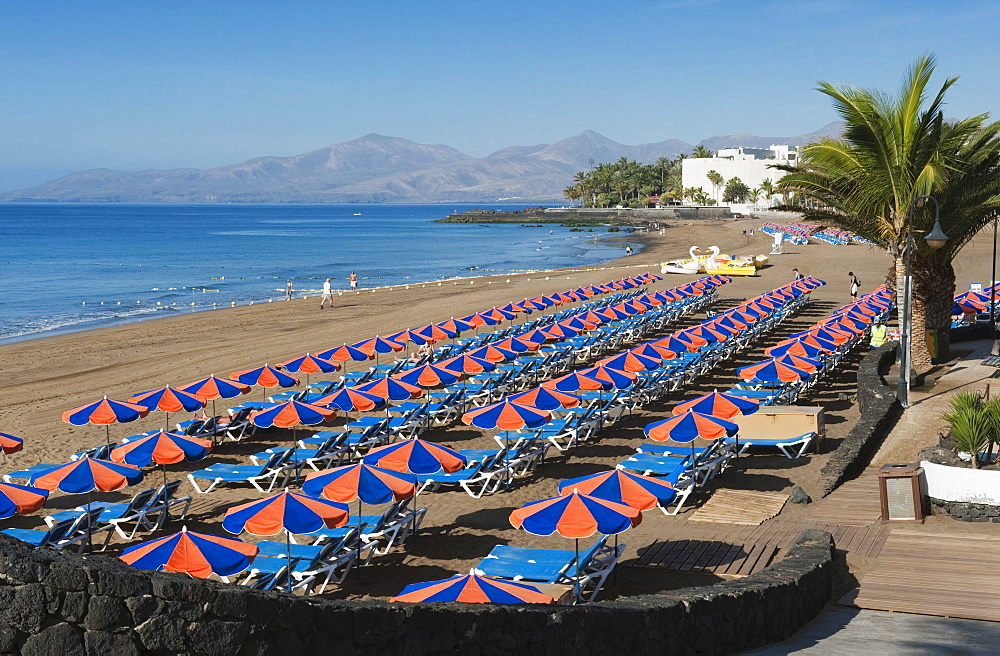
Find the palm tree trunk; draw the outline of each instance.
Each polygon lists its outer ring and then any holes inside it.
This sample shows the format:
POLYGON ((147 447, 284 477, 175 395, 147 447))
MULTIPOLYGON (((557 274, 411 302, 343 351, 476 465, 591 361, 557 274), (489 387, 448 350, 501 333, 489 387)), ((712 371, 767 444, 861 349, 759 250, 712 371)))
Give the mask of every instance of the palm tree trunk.
POLYGON ((938 359, 947 359, 950 354, 950 337, 951 311, 955 286, 955 273, 950 261, 942 261, 936 258, 928 258, 915 254, 911 263, 914 283, 913 296, 913 315, 914 337, 913 360, 915 369, 920 370, 931 367, 931 357, 925 336, 927 330, 933 330, 937 332, 938 359))

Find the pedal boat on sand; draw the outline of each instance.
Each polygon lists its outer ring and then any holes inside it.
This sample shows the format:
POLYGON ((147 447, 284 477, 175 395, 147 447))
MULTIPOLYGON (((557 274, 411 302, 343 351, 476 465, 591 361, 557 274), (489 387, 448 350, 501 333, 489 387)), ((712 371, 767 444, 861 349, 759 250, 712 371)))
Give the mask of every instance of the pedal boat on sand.
POLYGON ((719 248, 715 246, 710 247, 707 253, 703 253, 697 246, 692 246, 689 251, 691 257, 661 263, 661 273, 696 274, 701 272, 705 272, 706 265, 719 255, 719 248))
POLYGON ((705 268, 705 272, 711 275, 716 274, 734 276, 755 276, 758 269, 768 265, 769 261, 768 257, 764 255, 730 258, 724 255, 717 258, 705 268))

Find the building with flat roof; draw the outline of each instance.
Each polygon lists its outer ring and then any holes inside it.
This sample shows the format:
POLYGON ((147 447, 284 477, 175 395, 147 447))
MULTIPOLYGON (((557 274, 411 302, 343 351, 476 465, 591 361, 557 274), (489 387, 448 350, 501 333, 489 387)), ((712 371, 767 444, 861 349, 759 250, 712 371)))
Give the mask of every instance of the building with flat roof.
MULTIPOLYGON (((766 180, 776 183, 785 173, 770 167, 777 164, 786 165, 793 165, 797 162, 798 150, 785 145, 771 145, 768 149, 748 148, 729 148, 719 150, 713 158, 687 158, 682 161, 682 182, 684 189, 702 187, 718 204, 723 204, 722 197, 727 182, 735 176, 752 189, 757 188, 766 180), (723 183, 714 186, 708 177, 709 171, 715 171, 723 177, 723 183)), ((756 205, 761 208, 773 206, 780 199, 776 197, 769 198, 761 197, 756 205)))

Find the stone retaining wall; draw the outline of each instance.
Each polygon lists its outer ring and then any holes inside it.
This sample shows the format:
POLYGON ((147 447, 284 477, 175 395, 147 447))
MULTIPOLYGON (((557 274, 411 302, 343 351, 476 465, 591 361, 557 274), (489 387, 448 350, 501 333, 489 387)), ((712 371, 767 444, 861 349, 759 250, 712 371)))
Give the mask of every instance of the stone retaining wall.
POLYGON ((231 654, 453 654, 628 654, 632 656, 651 654, 731 653, 783 640, 814 618, 827 603, 831 590, 832 541, 828 532, 805 530, 783 559, 752 576, 715 585, 571 607, 554 607, 459 604, 393 604, 385 602, 343 602, 252 591, 232 585, 196 580, 182 575, 139 571, 112 558, 33 548, 0 534, 0 652, 33 655, 176 653, 231 654))
POLYGON ((947 514, 957 520, 969 522, 987 522, 1000 523, 1000 506, 985 504, 962 502, 946 501, 929 497, 932 514, 947 514))
POLYGON ((902 413, 902 408, 895 397, 895 388, 884 384, 882 379, 896 359, 898 343, 890 342, 868 353, 860 363, 857 376, 857 399, 861 412, 858 421, 831 456, 821 471, 822 496, 828 495, 844 482, 860 475, 874 456, 902 413))

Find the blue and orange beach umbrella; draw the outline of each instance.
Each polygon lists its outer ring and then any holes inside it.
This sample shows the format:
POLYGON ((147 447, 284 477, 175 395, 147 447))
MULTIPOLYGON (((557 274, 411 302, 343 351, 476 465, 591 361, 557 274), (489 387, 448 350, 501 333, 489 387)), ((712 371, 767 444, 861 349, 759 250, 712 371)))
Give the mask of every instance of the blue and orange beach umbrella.
POLYGON ((361 412, 380 409, 388 406, 387 400, 380 396, 362 391, 355 388, 344 388, 314 400, 312 404, 341 410, 345 412, 345 420, 349 421, 349 412, 355 410, 361 412))
POLYGON ((424 388, 427 388, 450 385, 458 381, 461 374, 434 364, 426 364, 392 376, 396 379, 412 385, 417 385, 424 388))
POLYGON ((656 369, 662 367, 662 360, 658 357, 650 357, 642 355, 631 350, 627 350, 617 355, 604 358, 598 361, 597 364, 607 368, 623 371, 635 373, 646 370, 656 369))
POLYGON ((515 527, 536 535, 547 536, 555 533, 575 540, 577 570, 575 580, 575 594, 579 600, 580 594, 579 538, 592 536, 596 531, 606 535, 618 534, 640 524, 642 520, 641 511, 635 508, 596 497, 582 494, 575 490, 569 494, 529 503, 511 513, 510 522, 515 527))
POLYGON ((164 487, 167 483, 166 474, 166 465, 187 461, 203 460, 213 448, 213 441, 162 431, 125 443, 112 450, 110 455, 113 462, 141 467, 156 464, 162 466, 164 487))
POLYGON ((574 393, 580 391, 595 391, 611 389, 613 385, 610 381, 602 380, 578 370, 569 373, 554 379, 546 381, 541 384, 542 387, 568 393, 574 393))
POLYGON ((378 467, 398 472, 428 475, 441 471, 454 472, 466 467, 467 458, 456 451, 438 444, 417 438, 403 441, 375 448, 363 457, 362 462, 378 467))
POLYGON ((361 362, 373 359, 374 355, 366 352, 354 346, 344 344, 342 346, 326 350, 316 354, 320 358, 344 363, 344 370, 346 373, 346 363, 350 361, 356 361, 361 362))
POLYGON ((231 576, 246 570, 259 550, 257 546, 237 539, 208 534, 189 532, 185 526, 180 532, 130 547, 121 554, 120 559, 130 565, 143 569, 181 573, 204 579, 214 573, 220 576, 231 576))
POLYGON ((250 414, 250 421, 258 427, 267 428, 275 427, 284 428, 292 428, 292 450, 294 451, 296 443, 295 437, 297 425, 315 425, 333 420, 336 415, 336 411, 328 407, 292 400, 250 414))
MULTIPOLYGON (((417 491, 416 478, 411 475, 362 463, 308 473, 302 488, 304 493, 343 503, 358 501, 358 511, 356 523, 360 527, 363 508, 363 504, 382 504, 409 499, 415 496, 417 491)), ((360 558, 360 542, 358 546, 360 558)))
POLYGON ((303 356, 279 363, 276 367, 292 373, 305 373, 307 386, 309 385, 311 373, 329 373, 341 369, 341 365, 330 360, 326 360, 314 355, 308 353, 303 356))
POLYGON ((435 602, 489 603, 518 604, 555 604, 555 599, 539 591, 536 587, 523 583, 507 581, 471 574, 454 576, 448 579, 417 583, 408 585, 396 596, 390 599, 390 602, 428 603, 435 602))
POLYGON ((250 392, 250 386, 235 380, 217 377, 213 375, 206 378, 189 384, 181 388, 184 391, 199 397, 207 401, 211 399, 213 407, 213 416, 217 416, 215 405, 215 400, 219 398, 232 398, 250 392))
POLYGON ((763 362, 738 368, 736 373, 742 379, 749 382, 773 384, 788 383, 810 378, 810 373, 802 369, 783 364, 774 358, 763 362))
POLYGON ((730 419, 739 415, 748 415, 759 411, 759 402, 741 397, 713 391, 712 393, 693 399, 675 406, 672 411, 674 415, 682 415, 690 411, 725 419, 730 419))
POLYGON ((641 511, 645 511, 656 507, 669 505, 677 496, 677 492, 667 480, 636 474, 617 469, 613 469, 581 477, 565 480, 559 483, 558 490, 561 495, 567 495, 575 492, 626 505, 641 511))
POLYGON ((357 343, 352 346, 366 353, 371 356, 375 357, 377 365, 379 354, 404 351, 406 347, 404 343, 379 336, 357 343))
POLYGON ((269 388, 281 387, 285 388, 297 386, 300 381, 296 378, 285 373, 276 368, 266 365, 252 369, 238 371, 231 373, 231 378, 246 385, 256 385, 264 388, 264 397, 266 400, 266 389, 269 388))
POLYGON ((423 388, 391 377, 377 379, 377 380, 359 385, 354 387, 355 390, 379 397, 388 401, 399 401, 422 397, 425 393, 423 388))
POLYGON ((507 398, 518 403, 544 410, 554 410, 562 408, 571 408, 579 406, 582 401, 580 397, 560 391, 558 389, 539 386, 534 388, 511 395, 507 398))
POLYGON ((23 438, 4 433, 0 433, 0 450, 5 454, 11 454, 22 450, 23 446, 23 438))
POLYGON ((309 534, 325 528, 338 528, 346 525, 349 519, 349 509, 347 504, 290 492, 286 490, 263 500, 254 501, 229 508, 226 513, 222 525, 225 530, 236 535, 245 532, 257 536, 273 536, 284 531, 286 539, 286 551, 288 574, 288 590, 291 594, 291 534, 309 534))
POLYGON ((519 353, 515 351, 499 347, 494 344, 488 344, 467 353, 469 356, 483 360, 494 364, 502 362, 515 360, 519 357, 519 353))
POLYGON ((48 490, 42 488, 4 483, 0 483, 0 519, 6 519, 16 514, 30 514, 39 510, 44 504, 49 494, 48 490))
POLYGON ((169 416, 171 412, 195 412, 203 408, 206 404, 206 400, 189 392, 173 388, 168 385, 166 387, 138 394, 129 399, 129 402, 146 407, 151 411, 160 410, 166 413, 165 426, 169 428, 169 416))
POLYGON ((109 425, 113 423, 124 423, 131 422, 145 416, 150 412, 147 407, 128 402, 113 400, 106 396, 101 400, 95 403, 77 407, 62 413, 62 421, 74 425, 80 425, 93 424, 106 426, 106 442, 110 447, 109 425))
POLYGON ((520 403, 508 397, 501 401, 474 409, 464 414, 461 419, 465 424, 484 429, 517 430, 525 428, 537 428, 545 424, 551 419, 551 415, 548 411, 520 403))

